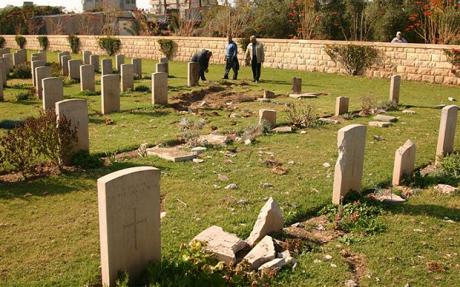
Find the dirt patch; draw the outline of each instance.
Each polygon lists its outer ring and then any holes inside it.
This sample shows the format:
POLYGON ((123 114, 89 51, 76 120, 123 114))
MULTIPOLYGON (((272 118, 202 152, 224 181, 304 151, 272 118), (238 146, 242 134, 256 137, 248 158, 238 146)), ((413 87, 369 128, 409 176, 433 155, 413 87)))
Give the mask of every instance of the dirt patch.
POLYGON ((333 240, 345 234, 342 231, 336 230, 329 223, 326 216, 318 216, 310 219, 304 222, 297 223, 289 227, 284 228, 284 232, 290 236, 297 238, 308 240, 319 244, 323 244, 333 240))
POLYGON ((257 96, 253 91, 246 91, 236 92, 231 90, 230 88, 218 86, 213 86, 199 90, 180 94, 172 98, 171 106, 178 111, 188 111, 190 110, 194 112, 200 109, 219 109, 230 108, 234 104, 256 100, 257 96))
POLYGON ((348 249, 344 249, 340 251, 340 255, 344 258, 349 267, 350 270, 353 274, 353 280, 359 285, 360 280, 365 276, 366 270, 366 260, 365 256, 361 254, 353 253, 349 250, 348 249))
POLYGON ((57 166, 50 163, 46 163, 44 164, 38 165, 34 167, 33 175, 29 175, 26 179, 21 172, 7 173, 0 175, 0 182, 9 183, 14 183, 28 180, 32 180, 40 178, 52 176, 61 174, 63 171, 72 172, 78 169, 75 167, 69 166, 65 166, 60 169, 57 166))

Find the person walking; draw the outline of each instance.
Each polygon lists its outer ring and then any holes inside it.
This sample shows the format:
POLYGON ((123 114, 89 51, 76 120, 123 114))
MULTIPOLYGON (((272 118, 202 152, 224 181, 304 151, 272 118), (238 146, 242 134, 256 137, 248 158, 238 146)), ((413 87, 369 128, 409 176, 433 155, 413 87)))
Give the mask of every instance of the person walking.
POLYGON ((205 73, 209 72, 208 71, 209 63, 210 59, 212 56, 212 52, 208 50, 204 49, 199 52, 195 53, 192 57, 191 61, 199 63, 199 75, 202 81, 206 81, 205 73))
POLYGON ((253 75, 253 81, 257 83, 258 82, 260 81, 261 71, 261 67, 265 57, 263 44, 261 42, 257 41, 256 37, 254 35, 250 37, 250 42, 247 47, 245 55, 245 61, 246 65, 247 65, 251 64, 253 75))
POLYGON ((233 80, 237 80, 238 73, 239 69, 239 64, 237 56, 238 56, 238 50, 237 45, 233 40, 231 36, 228 36, 228 44, 226 48, 226 52, 225 59, 226 63, 224 76, 223 79, 228 79, 228 76, 230 72, 230 70, 233 70, 233 80))
POLYGON ((402 34, 399 30, 396 34, 396 37, 392 39, 391 43, 408 43, 408 42, 403 36, 402 38, 402 34))

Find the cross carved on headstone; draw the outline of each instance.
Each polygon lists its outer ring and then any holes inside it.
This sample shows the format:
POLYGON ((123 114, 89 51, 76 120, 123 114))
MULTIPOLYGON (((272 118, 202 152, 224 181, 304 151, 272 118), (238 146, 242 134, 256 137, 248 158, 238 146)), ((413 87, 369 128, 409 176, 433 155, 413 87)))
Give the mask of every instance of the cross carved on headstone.
POLYGON ((147 222, 146 218, 142 219, 138 221, 137 219, 137 215, 136 208, 133 208, 134 221, 132 223, 124 225, 123 227, 124 229, 126 228, 133 227, 134 229, 134 249, 137 250, 137 225, 142 223, 146 223, 147 222))

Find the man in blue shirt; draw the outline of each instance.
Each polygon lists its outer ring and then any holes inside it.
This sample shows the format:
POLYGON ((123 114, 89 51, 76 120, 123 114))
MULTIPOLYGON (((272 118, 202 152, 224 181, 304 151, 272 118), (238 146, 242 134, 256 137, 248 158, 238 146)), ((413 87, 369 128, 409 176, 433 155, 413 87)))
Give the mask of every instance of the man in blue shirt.
POLYGON ((238 51, 237 44, 233 41, 231 36, 228 36, 228 44, 226 48, 226 63, 225 70, 224 79, 228 79, 228 76, 231 69, 233 70, 233 80, 236 80, 238 75, 239 66, 238 57, 237 59, 238 53, 238 51))

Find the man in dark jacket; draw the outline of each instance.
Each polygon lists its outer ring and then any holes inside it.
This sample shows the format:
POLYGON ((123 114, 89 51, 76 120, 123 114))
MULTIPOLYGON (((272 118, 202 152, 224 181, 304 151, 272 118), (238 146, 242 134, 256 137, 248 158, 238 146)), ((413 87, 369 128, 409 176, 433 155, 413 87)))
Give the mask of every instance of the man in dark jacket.
POLYGON ((237 44, 233 41, 231 36, 228 36, 228 44, 226 48, 226 54, 225 58, 226 62, 225 70, 224 79, 228 79, 228 77, 230 70, 233 70, 233 80, 236 80, 238 75, 239 66, 238 57, 237 59, 238 51, 237 44))
POLYGON ((208 50, 204 49, 203 50, 194 54, 191 60, 192 62, 196 62, 199 63, 199 75, 202 81, 206 81, 205 75, 205 71, 207 74, 209 65, 209 61, 212 55, 212 52, 208 50))

